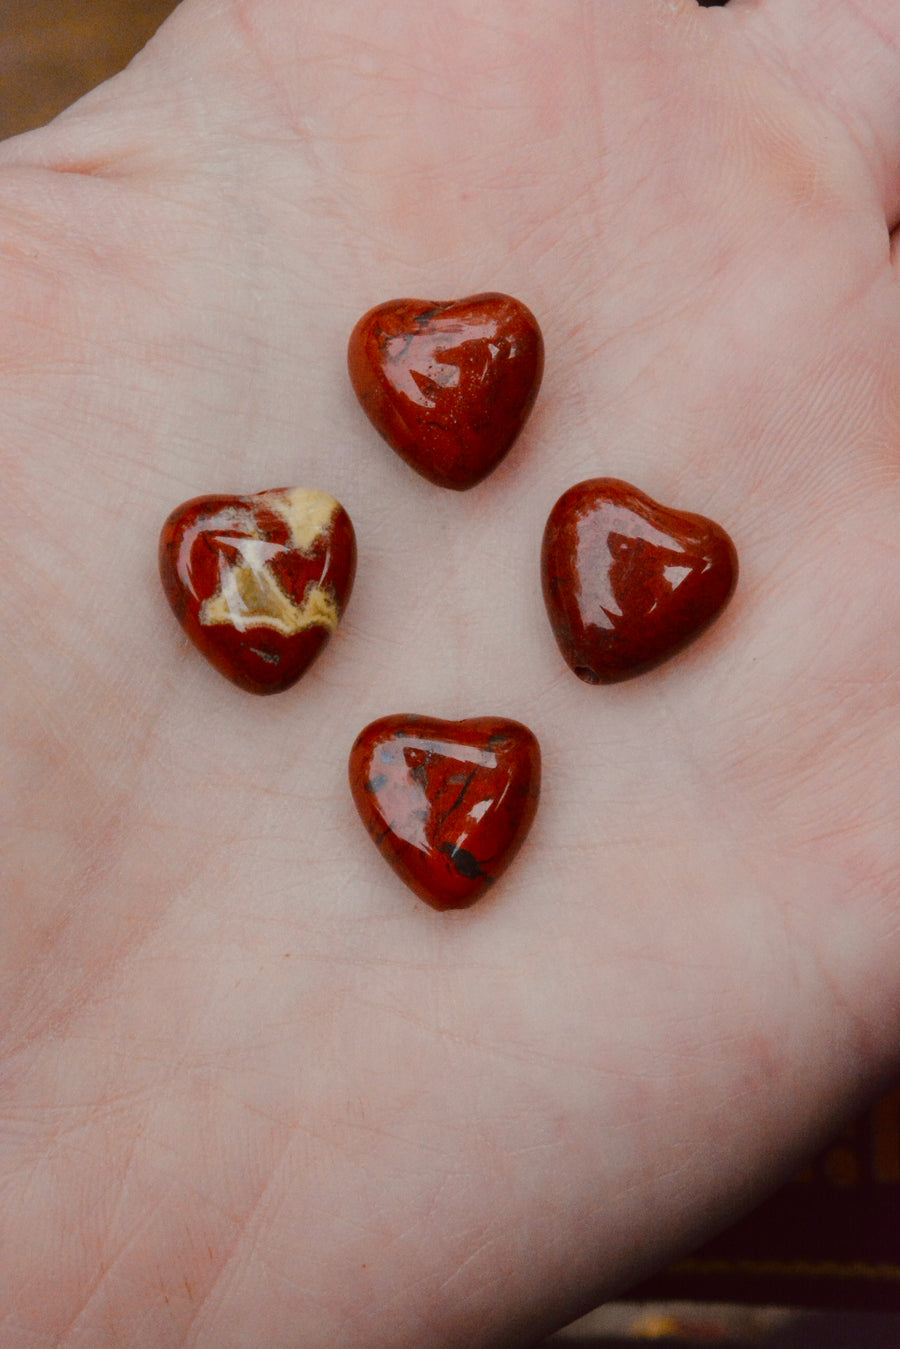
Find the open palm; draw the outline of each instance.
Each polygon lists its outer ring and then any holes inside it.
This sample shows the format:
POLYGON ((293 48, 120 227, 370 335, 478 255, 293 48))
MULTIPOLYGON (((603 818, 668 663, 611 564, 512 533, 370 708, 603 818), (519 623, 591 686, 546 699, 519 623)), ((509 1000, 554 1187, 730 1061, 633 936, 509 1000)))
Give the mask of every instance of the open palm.
POLYGON ((0 1345, 483 1349, 539 1335, 639 1277, 753 1201, 890 1071, 899 1051, 900 931, 897 902, 897 547, 900 300, 888 233, 900 211, 899 13, 890 0, 777 0, 703 11, 687 0, 406 4, 401 0, 188 0, 130 69, 46 129, 0 148, 0 395, 4 625, 1 681, 7 883, 0 921, 0 1345), (359 541, 359 579, 341 631, 301 684, 278 698, 254 699, 223 681, 189 646, 168 611, 154 569, 161 520, 187 496, 297 485, 332 492, 352 515, 359 541), (623 477, 662 502, 717 518, 737 541, 743 572, 732 606, 701 641, 656 673, 610 689, 583 686, 562 664, 540 601, 539 538, 551 505, 570 484, 598 474, 623 477), (399 294, 444 299, 489 288, 516 294, 541 318, 548 355, 543 391, 525 434, 500 469, 472 493, 446 493, 411 474, 367 426, 345 377, 345 340, 359 313, 399 294), (544 748, 544 798, 527 845, 501 883, 473 910, 441 916, 415 901, 380 860, 356 817, 346 782, 347 750, 366 721, 405 710, 452 718, 495 713, 525 721, 544 748))

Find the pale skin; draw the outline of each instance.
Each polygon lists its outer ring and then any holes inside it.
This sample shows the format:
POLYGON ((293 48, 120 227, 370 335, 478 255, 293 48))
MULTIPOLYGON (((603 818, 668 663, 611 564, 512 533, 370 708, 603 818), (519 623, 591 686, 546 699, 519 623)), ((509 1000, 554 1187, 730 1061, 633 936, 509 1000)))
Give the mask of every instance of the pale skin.
POLYGON ((1 668, 5 887, 0 923, 0 1345, 233 1349, 478 1349, 530 1343, 689 1248, 778 1183, 888 1079, 900 1052, 900 912, 898 908, 897 565, 900 297, 889 232, 900 217, 900 5, 887 0, 761 0, 703 11, 689 0, 451 1, 445 4, 188 0, 129 70, 46 129, 0 146, 0 536, 5 578, 1 668), (361 549, 357 586, 341 630, 295 690, 266 700, 233 689, 192 650, 168 611, 155 572, 156 533, 170 509, 191 495, 298 485, 333 493, 353 517, 361 549), (622 477, 667 504, 715 517, 736 539, 743 571, 732 606, 702 640, 658 673, 609 689, 582 686, 560 661, 541 603, 537 559, 544 520, 563 489, 598 474, 622 477), (469 494, 446 493, 411 474, 366 424, 344 373, 345 340, 359 313, 393 295, 446 299, 490 288, 518 295, 543 322, 547 373, 533 419, 503 467, 469 494), (544 795, 529 842, 488 898, 469 912, 440 916, 419 903, 386 868, 356 817, 346 782, 346 752, 366 721, 399 710, 449 717, 502 714, 527 722, 544 746, 544 795))

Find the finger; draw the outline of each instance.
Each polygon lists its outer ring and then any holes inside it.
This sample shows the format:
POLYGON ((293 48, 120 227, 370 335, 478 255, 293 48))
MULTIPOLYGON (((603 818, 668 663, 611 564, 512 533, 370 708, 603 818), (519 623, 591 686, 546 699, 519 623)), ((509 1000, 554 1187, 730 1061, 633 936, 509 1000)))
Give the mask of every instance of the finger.
POLYGON ((786 68, 798 87, 831 116, 834 141, 846 140, 864 159, 891 230, 900 220, 900 5, 894 0, 759 0, 735 0, 721 17, 742 26, 749 35, 758 37, 760 53, 786 68))

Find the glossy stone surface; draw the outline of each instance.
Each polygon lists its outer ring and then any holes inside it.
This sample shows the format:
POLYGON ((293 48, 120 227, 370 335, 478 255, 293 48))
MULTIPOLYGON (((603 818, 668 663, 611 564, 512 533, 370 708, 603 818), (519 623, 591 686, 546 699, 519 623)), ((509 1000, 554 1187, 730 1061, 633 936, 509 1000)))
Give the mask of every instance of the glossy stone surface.
POLYGON ((493 717, 451 721, 412 715, 393 715, 371 723, 359 735, 350 754, 349 771, 351 790, 362 820, 385 859, 420 898, 438 910, 466 908, 475 902, 510 863, 531 825, 537 806, 540 783, 540 750, 535 736, 519 722, 493 717))
POLYGON ((342 506, 326 493, 301 489, 279 489, 248 496, 202 496, 182 504, 170 515, 162 529, 159 546, 160 576, 172 609, 193 643, 222 674, 250 693, 265 694, 281 691, 296 683, 338 626, 351 591, 357 559, 353 526, 342 506))
POLYGON ((543 374, 543 339, 534 315, 513 297, 491 292, 449 302, 398 298, 375 307, 359 320, 349 340, 348 357, 349 376, 362 406, 379 433, 409 465, 437 485, 456 490, 470 489, 493 471, 511 448, 533 407, 543 374))
POLYGON ((663 507, 628 483, 601 477, 576 484, 557 501, 546 524, 542 553, 543 593, 553 631, 565 661, 579 678, 591 684, 619 682, 655 668, 694 640, 713 622, 731 596, 739 574, 736 547, 723 529, 708 518, 663 507))

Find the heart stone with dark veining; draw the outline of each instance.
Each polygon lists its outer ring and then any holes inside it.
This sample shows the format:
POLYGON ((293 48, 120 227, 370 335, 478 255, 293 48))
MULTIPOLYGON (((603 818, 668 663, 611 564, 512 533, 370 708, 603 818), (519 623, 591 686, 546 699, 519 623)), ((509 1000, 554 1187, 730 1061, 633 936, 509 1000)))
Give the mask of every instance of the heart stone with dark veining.
POLYGON ((453 722, 416 715, 393 715, 371 723, 359 735, 351 751, 349 769, 351 790, 362 820, 386 861, 418 896, 437 910, 465 908, 473 904, 508 866, 527 834, 537 807, 540 783, 540 750, 534 734, 519 722, 491 716, 453 722))
POLYGON ((337 500, 323 492, 295 488, 266 491, 250 496, 203 496, 184 503, 167 518, 159 538, 159 566, 163 586, 175 615, 194 644, 221 673, 248 692, 264 694, 285 690, 300 678, 338 626, 351 591, 356 565, 355 535, 349 517, 337 500))
POLYGON ((379 305, 360 318, 349 340, 348 367, 353 388, 372 423, 394 450, 412 467, 435 484, 457 490, 471 488, 492 472, 506 455, 522 429, 536 399, 543 372, 543 338, 534 315, 517 299, 498 293, 485 293, 450 302, 398 298, 379 305))
POLYGON ((598 478, 575 484, 557 501, 546 524, 542 552, 542 584, 548 615, 563 658, 578 677, 590 684, 612 684, 653 669, 691 643, 713 622, 733 593, 739 572, 735 546, 721 526, 704 517, 667 508, 618 479, 598 478))

